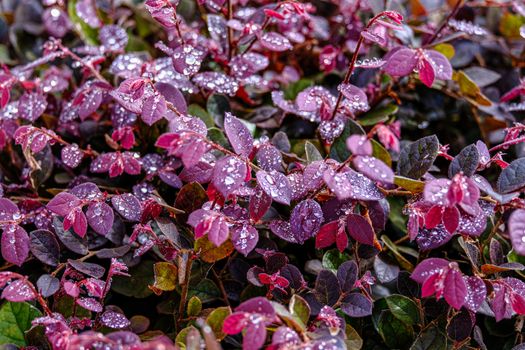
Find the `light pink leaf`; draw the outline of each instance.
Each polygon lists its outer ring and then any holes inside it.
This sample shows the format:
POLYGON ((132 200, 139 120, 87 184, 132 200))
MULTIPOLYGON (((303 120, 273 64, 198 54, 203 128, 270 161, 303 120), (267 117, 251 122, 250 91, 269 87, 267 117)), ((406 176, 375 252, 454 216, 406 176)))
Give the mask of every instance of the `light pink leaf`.
POLYGON ((442 80, 448 80, 452 79, 453 70, 451 65, 448 59, 441 53, 437 51, 433 50, 426 50, 425 53, 427 59, 434 68, 435 78, 442 80))
POLYGON ((393 76, 405 76, 411 73, 417 65, 418 61, 416 51, 408 48, 402 48, 389 55, 386 64, 382 67, 387 73, 393 76))
POLYGON ((389 167, 379 159, 369 156, 356 156, 353 160, 353 164, 358 171, 366 176, 371 179, 385 184, 393 184, 394 180, 394 173, 390 167, 389 167))

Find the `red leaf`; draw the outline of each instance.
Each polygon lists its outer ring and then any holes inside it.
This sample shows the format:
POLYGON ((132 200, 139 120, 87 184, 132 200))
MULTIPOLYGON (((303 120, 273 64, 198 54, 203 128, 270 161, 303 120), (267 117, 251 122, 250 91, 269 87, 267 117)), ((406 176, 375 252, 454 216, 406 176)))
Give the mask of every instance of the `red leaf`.
POLYGON ((425 217, 425 227, 429 229, 435 228, 435 227, 441 223, 443 216, 443 207, 438 205, 435 205, 428 211, 425 217))
POLYGON ((427 60, 423 58, 424 59, 421 59, 418 65, 420 79, 426 86, 431 87, 435 79, 435 73, 434 68, 431 63, 427 60))
POLYGON ((446 207, 443 213, 443 222, 445 227, 450 234, 453 234, 457 229, 459 225, 460 217, 460 213, 458 209, 454 206, 454 207, 446 207))

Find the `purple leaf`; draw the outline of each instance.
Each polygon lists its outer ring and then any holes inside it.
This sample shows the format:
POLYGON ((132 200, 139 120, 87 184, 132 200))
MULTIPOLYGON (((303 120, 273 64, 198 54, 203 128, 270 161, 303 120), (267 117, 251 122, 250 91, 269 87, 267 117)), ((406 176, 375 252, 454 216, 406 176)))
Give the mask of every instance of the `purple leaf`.
POLYGON ((253 313, 260 314, 266 317, 267 319, 271 320, 276 316, 274 308, 270 302, 266 298, 262 297, 255 297, 244 302, 239 305, 235 310, 236 312, 240 312, 253 313))
POLYGON ((213 220, 209 228, 208 235, 209 240, 216 246, 218 247, 228 239, 229 230, 229 226, 224 217, 220 216, 213 220))
POLYGON ((358 269, 357 264, 353 261, 347 261, 340 265, 337 271, 337 276, 341 286, 342 291, 345 292, 352 290, 357 279, 358 275, 358 269))
POLYGON ((68 215, 72 209, 77 207, 81 205, 82 203, 79 198, 72 194, 65 192, 61 192, 54 197, 47 205, 47 209, 59 215, 64 216, 68 215))
POLYGON ((368 316, 372 314, 372 309, 373 305, 371 301, 366 297, 360 293, 351 293, 343 298, 341 306, 341 310, 347 315, 351 317, 363 317, 368 316))
POLYGON ((52 266, 57 266, 59 262, 59 258, 60 250, 59 245, 57 241, 52 232, 45 230, 36 230, 31 232, 30 233, 30 248, 31 252, 37 259, 46 264, 52 266))
POLYGON ((518 210, 513 211, 508 220, 508 229, 509 235, 511 239, 513 249, 520 255, 525 255, 525 210, 521 209, 516 209, 518 210))
POLYGON ((368 110, 369 108, 367 97, 363 90, 351 84, 341 84, 338 88, 341 93, 347 98, 349 103, 353 110, 361 111, 368 110))
POLYGON ((282 171, 282 163, 283 161, 281 153, 276 147, 268 143, 264 143, 266 144, 261 145, 258 150, 256 156, 257 162, 260 167, 264 170, 269 171, 275 170, 276 171, 282 171))
POLYGON ((76 300, 76 304, 77 304, 87 310, 92 311, 97 313, 102 312, 103 308, 102 304, 96 300, 92 298, 87 298, 83 297, 76 300))
POLYGON ((47 106, 46 96, 41 93, 37 92, 26 92, 19 98, 19 113, 20 117, 31 122, 36 121, 44 112, 47 106))
POLYGON ((467 286, 465 282, 461 273, 457 270, 452 268, 448 272, 444 282, 444 297, 448 304, 458 310, 464 305, 467 297, 467 286))
POLYGON ((332 169, 326 170, 323 175, 323 178, 330 190, 334 192, 339 200, 349 199, 350 198, 360 200, 379 200, 384 197, 375 184, 365 176, 350 169, 347 168, 336 174, 332 169))
POLYGON ((223 196, 227 197, 231 194, 243 184, 246 178, 247 172, 247 165, 241 160, 239 158, 230 156, 231 157, 225 157, 217 161, 214 169, 212 183, 223 196))
POLYGON ((166 115, 167 107, 165 98, 161 94, 157 93, 148 97, 144 100, 144 104, 141 117, 143 121, 147 124, 151 126, 156 122, 161 119, 166 115))
POLYGON ((451 65, 448 59, 441 53, 437 51, 433 50, 425 50, 425 54, 427 59, 432 66, 435 74, 435 78, 442 80, 451 80, 452 78, 453 70, 451 65))
POLYGON ((186 76, 191 76, 195 74, 200 70, 201 64, 207 53, 203 51, 188 44, 184 44, 177 47, 173 52, 172 58, 173 62, 173 66, 177 72, 186 76))
POLYGON ((83 200, 91 200, 102 199, 103 195, 97 185, 91 182, 86 182, 72 188, 69 193, 83 200))
POLYGON ((105 269, 101 266, 97 264, 85 262, 77 260, 73 260, 69 259, 68 264, 76 270, 94 278, 98 279, 102 278, 105 272, 105 269))
POLYGON ((376 181, 386 184, 393 184, 394 178, 394 173, 390 167, 389 167, 379 159, 369 156, 357 156, 353 159, 353 163, 357 170, 365 175, 369 178, 376 181))
POLYGON ((331 270, 321 270, 318 275, 315 282, 314 293, 316 298, 320 303, 331 306, 335 304, 338 300, 341 294, 341 290, 338 279, 331 270))
POLYGON ((76 13, 81 20, 93 28, 100 28, 102 25, 102 21, 98 17, 96 12, 96 8, 94 0, 79 0, 76 4, 76 13))
POLYGON ((259 237, 257 230, 253 226, 249 225, 235 225, 231 231, 231 239, 236 250, 242 254, 246 256, 254 249, 257 244, 259 237))
MULTIPOLYGON (((176 88, 173 84, 161 82, 156 82, 155 87, 160 94, 164 97, 166 101, 172 104, 179 112, 184 114, 187 113, 187 104, 184 96, 177 87, 176 88)), ((170 120, 177 118, 176 114, 171 110, 167 110, 167 119, 170 120)))
POLYGON ((37 281, 36 285, 39 292, 45 298, 47 298, 53 295, 59 290, 60 286, 60 281, 59 279, 48 274, 42 274, 37 281))
POLYGON ((419 263, 411 274, 411 278, 417 282, 423 284, 425 280, 429 277, 434 274, 440 273, 443 269, 449 265, 449 263, 447 260, 439 258, 428 258, 419 263))
POLYGON ((89 205, 86 213, 87 221, 90 227, 97 233, 104 236, 110 232, 112 228, 114 219, 114 214, 112 208, 107 204, 103 202, 94 202, 89 205))
POLYGON ((387 73, 393 76, 405 76, 411 73, 416 67, 418 60, 416 51, 408 48, 402 48, 389 55, 386 64, 382 67, 387 73))
POLYGON ((224 127, 225 133, 233 148, 236 153, 244 157, 248 157, 250 155, 253 148, 253 137, 248 129, 239 119, 235 117, 230 113, 226 111, 224 122, 224 127))
POLYGON ((0 221, 9 221, 16 220, 20 218, 20 212, 16 204, 14 203, 10 200, 6 198, 0 198, 0 221))
POLYGON ((416 241, 419 247, 422 251, 426 251, 430 250, 435 249, 445 244, 453 237, 445 228, 443 224, 439 224, 439 225, 432 229, 420 228, 418 233, 416 237, 416 241))
POLYGON ((125 194, 115 196, 111 198, 112 205, 119 214, 126 219, 132 221, 140 221, 142 210, 141 203, 133 194, 129 193, 123 193, 125 194))
POLYGON ((356 155, 367 156, 371 156, 373 151, 372 144, 366 135, 357 135, 352 135, 346 139, 346 143, 347 147, 352 154, 356 155))
POLYGON ((476 276, 470 276, 465 278, 465 281, 467 289, 467 296, 465 302, 465 307, 473 312, 477 312, 487 295, 487 289, 482 279, 476 276))
POLYGON ((121 27, 117 25, 106 25, 100 29, 98 37, 105 51, 114 52, 119 52, 123 51, 128 43, 128 37, 126 31, 121 27))
POLYGON ((288 178, 284 174, 274 171, 270 172, 266 172, 263 170, 259 170, 256 175, 258 185, 261 187, 263 191, 275 201, 282 204, 286 205, 290 205, 291 195, 291 187, 288 178))
POLYGON ((302 244, 308 239, 316 235, 323 222, 323 213, 319 204, 315 201, 311 199, 307 199, 300 202, 292 211, 290 218, 290 226, 292 234, 298 243, 302 244))
POLYGON ((106 310, 100 317, 99 319, 102 324, 107 327, 115 329, 120 329, 127 328, 131 323, 123 314, 110 310, 106 310))
MULTIPOLYGON (((125 79, 140 75, 142 66, 144 62, 144 56, 136 53, 125 53, 117 56, 112 62, 109 68, 109 72, 112 74, 125 79)), ((117 106, 121 108, 118 104, 117 106)))
POLYGON ((17 225, 8 225, 4 227, 1 239, 1 252, 4 259, 9 262, 16 265, 21 266, 24 262, 28 256, 30 249, 30 242, 29 237, 26 231, 21 227, 17 225))
POLYGON ((265 48, 272 51, 283 52, 292 49, 292 45, 288 39, 282 35, 274 32, 267 32, 262 35, 259 39, 260 44, 265 48))
POLYGON ((375 239, 375 234, 373 229, 369 222, 362 216, 357 214, 348 214, 347 219, 347 229, 350 236, 357 241, 361 243, 373 246, 375 239))
POLYGON ((32 300, 36 298, 36 295, 34 291, 31 287, 29 282, 24 279, 18 279, 13 281, 2 290, 1 298, 5 299, 12 302, 20 302, 32 300))
POLYGON ((61 156, 62 162, 66 165, 71 168, 75 168, 80 164, 82 160, 84 155, 82 151, 83 150, 80 150, 77 144, 72 144, 66 146, 62 148, 61 152, 61 156))
POLYGON ((61 38, 65 36, 71 27, 71 23, 67 15, 61 8, 57 6, 49 7, 44 11, 42 17, 44 26, 48 33, 54 37, 61 38))
POLYGON ((204 89, 206 89, 216 93, 229 95, 230 96, 234 96, 239 88, 238 82, 234 79, 222 73, 216 72, 203 72, 195 75, 192 80, 196 85, 204 89))

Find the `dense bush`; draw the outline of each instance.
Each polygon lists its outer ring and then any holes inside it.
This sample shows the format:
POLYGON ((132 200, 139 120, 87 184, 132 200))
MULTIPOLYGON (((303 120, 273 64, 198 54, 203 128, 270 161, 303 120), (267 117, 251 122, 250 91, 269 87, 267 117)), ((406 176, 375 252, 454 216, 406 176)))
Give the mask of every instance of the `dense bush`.
POLYGON ((525 147, 525 125, 520 123, 525 109, 525 80, 520 80, 525 60, 525 6, 521 1, 459 0, 340 0, 307 2, 248 0, 133 0, 0 0, 0 219, 2 264, 0 268, 0 344, 45 349, 262 349, 521 349, 525 316, 525 147))

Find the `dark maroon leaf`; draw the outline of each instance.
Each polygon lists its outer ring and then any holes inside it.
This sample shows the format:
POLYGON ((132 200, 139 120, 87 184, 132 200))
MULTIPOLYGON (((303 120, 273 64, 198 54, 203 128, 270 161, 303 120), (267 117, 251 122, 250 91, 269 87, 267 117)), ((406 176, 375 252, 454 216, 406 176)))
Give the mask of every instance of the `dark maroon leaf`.
POLYGON ((43 263, 53 266, 57 266, 59 262, 59 258, 60 250, 59 245, 57 241, 52 232, 45 230, 35 230, 30 233, 30 249, 32 254, 43 263))
POLYGON ((309 199, 302 201, 292 210, 290 218, 290 225, 291 231, 296 241, 301 244, 305 242, 308 239, 316 235, 323 221, 323 213, 321 207, 316 201, 309 199))
POLYGON ((314 291, 316 299, 321 303, 327 305, 334 305, 338 301, 341 291, 338 279, 331 271, 327 270, 322 270, 317 277, 315 283, 315 287, 314 291))
POLYGON ((357 241, 361 243, 373 246, 375 239, 375 234, 369 222, 363 217, 359 215, 355 214, 349 214, 347 217, 347 229, 350 236, 357 241))
POLYGON ((105 269, 101 266, 97 264, 85 262, 77 260, 70 260, 72 259, 68 260, 68 264, 78 271, 95 278, 102 278, 105 272, 105 269))
POLYGON ((344 297, 341 306, 341 310, 347 315, 351 317, 363 317, 368 316, 372 314, 372 308, 373 304, 368 298, 363 295, 359 293, 351 293, 344 297))
POLYGON ((111 198, 111 201, 114 208, 121 216, 128 220, 133 221, 139 221, 141 216, 142 209, 140 201, 132 194, 126 193, 121 195, 117 195, 111 198))

